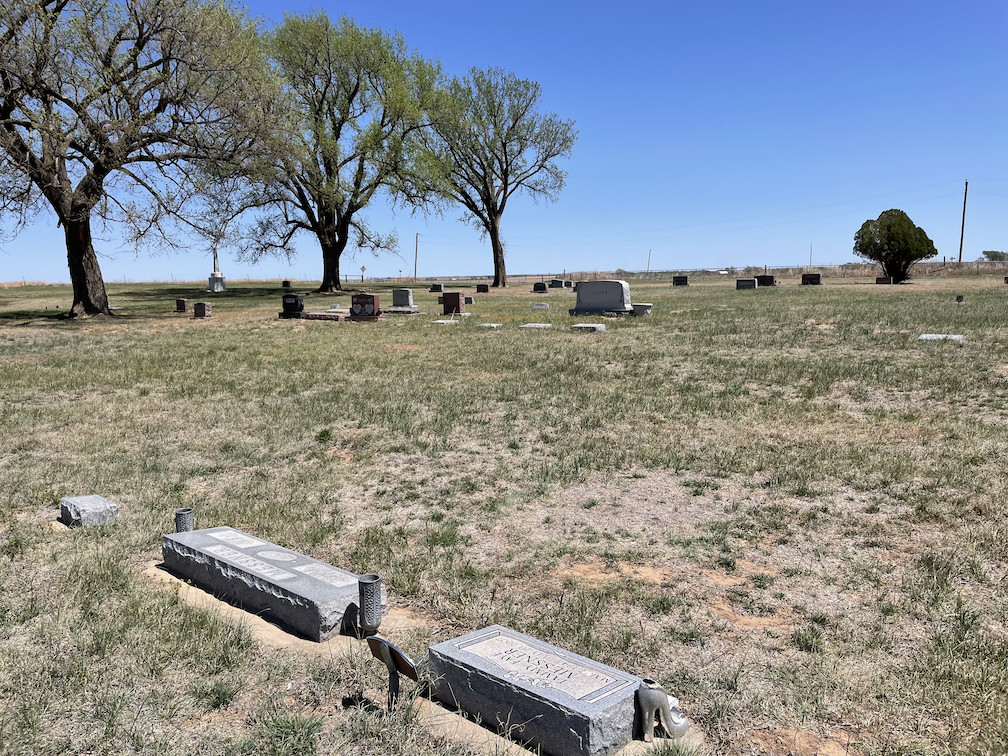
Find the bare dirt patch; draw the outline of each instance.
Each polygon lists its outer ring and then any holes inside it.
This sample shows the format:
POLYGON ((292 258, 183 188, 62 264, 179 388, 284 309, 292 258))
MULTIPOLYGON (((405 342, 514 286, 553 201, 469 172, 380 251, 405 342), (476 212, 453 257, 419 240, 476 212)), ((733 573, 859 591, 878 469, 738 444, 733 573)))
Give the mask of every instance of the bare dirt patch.
POLYGON ((776 756, 847 756, 851 746, 850 736, 846 733, 839 732, 833 736, 824 738, 813 732, 805 730, 779 729, 768 729, 749 732, 756 753, 772 754, 776 756))

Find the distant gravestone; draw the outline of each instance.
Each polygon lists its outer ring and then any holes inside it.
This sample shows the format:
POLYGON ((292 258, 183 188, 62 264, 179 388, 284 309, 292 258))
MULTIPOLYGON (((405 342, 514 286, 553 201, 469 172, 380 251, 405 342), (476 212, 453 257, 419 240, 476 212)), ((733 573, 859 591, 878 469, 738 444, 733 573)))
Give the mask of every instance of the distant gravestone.
POLYGON ((207 291, 211 293, 221 293, 226 291, 226 284, 223 275, 218 272, 215 272, 208 277, 208 287, 207 291))
POLYGON ((533 293, 548 293, 548 288, 546 282, 534 282, 533 287, 533 293))
POLYGON ((99 495, 94 494, 85 496, 63 497, 60 501, 60 521, 68 527, 90 527, 114 522, 118 517, 118 504, 99 495))
POLYGON ((603 324, 579 323, 571 326, 571 330, 577 332, 604 332, 607 327, 603 324))
POLYGON ((737 279, 736 284, 736 290, 743 290, 756 289, 758 286, 758 282, 756 278, 750 278, 746 279, 737 279))
POLYGON ((575 283, 571 280, 564 280, 564 288, 573 288, 574 284, 575 283))
POLYGON ((555 288, 560 289, 564 288, 564 283, 562 279, 551 279, 548 286, 550 288, 555 288))
POLYGON ((576 306, 569 311, 570 315, 616 315, 633 314, 633 306, 631 302, 629 286, 625 280, 601 280, 597 281, 580 281, 577 290, 576 306))
POLYGON ((688 276, 673 276, 672 283, 674 287, 688 287, 688 276))
POLYGON ((438 292, 437 293, 443 292, 443 284, 439 283, 432 283, 429 292, 432 293, 438 292))
POLYGON ((480 323, 477 327, 487 328, 496 330, 502 327, 502 323, 480 323))
POLYGON ((469 305, 471 305, 475 303, 474 297, 470 296, 465 296, 464 299, 464 304, 469 305))
POLYGON ((282 283, 282 288, 291 288, 291 281, 289 280, 283 280, 282 283))
POLYGON ((175 300, 175 313, 188 313, 188 299, 180 298, 175 300))
MULTIPOLYGON (((291 628, 311 640, 323 641, 341 632, 353 632, 359 592, 357 575, 229 527, 218 527, 164 535, 162 545, 164 564, 170 570, 212 592, 238 602, 252 611, 266 611, 291 628)), ((383 595, 383 606, 388 607, 383 595)))
POLYGON ((756 275, 755 278, 759 287, 772 287, 776 285, 775 277, 772 275, 756 275))
POLYGON ((488 284, 477 284, 476 289, 476 293, 489 293, 490 287, 488 284))
POLYGON ((801 279, 801 285, 821 285, 821 273, 803 273, 801 279))
POLYGON ((443 319, 439 320, 433 321, 434 324, 443 325, 450 325, 457 324, 463 321, 451 319, 443 319))
POLYGON ((212 311, 212 307, 210 303, 204 302, 198 302, 194 304, 193 313, 194 318, 199 319, 207 319, 211 317, 212 311))
POLYGON ((445 292, 443 296, 443 314, 448 315, 465 312, 465 296, 460 292, 445 292))
POLYGON ((413 304, 412 289, 406 288, 397 288, 392 290, 392 306, 382 311, 387 314, 419 314, 419 307, 413 304))
POLYGON ((881 276, 876 277, 875 283, 881 285, 889 285, 893 283, 891 277, 881 276))
POLYGON ((547 303, 533 303, 532 308, 533 311, 547 311, 550 309, 550 305, 547 303))
POLYGON ((382 312, 380 308, 380 297, 376 294, 363 293, 352 295, 349 320, 354 321, 375 321, 381 319, 382 312))
POLYGON ((552 328, 552 324, 548 323, 528 323, 521 326, 519 328, 528 329, 548 329, 552 328))
POLYGON ((300 318, 304 309, 303 296, 299 294, 284 294, 282 297, 282 309, 278 316, 283 319, 300 318))
POLYGON ((600 756, 614 753, 633 738, 635 711, 635 695, 642 681, 637 677, 507 628, 496 625, 432 646, 429 652, 432 697, 450 707, 460 709, 489 728, 500 731, 525 745, 555 756, 600 756))

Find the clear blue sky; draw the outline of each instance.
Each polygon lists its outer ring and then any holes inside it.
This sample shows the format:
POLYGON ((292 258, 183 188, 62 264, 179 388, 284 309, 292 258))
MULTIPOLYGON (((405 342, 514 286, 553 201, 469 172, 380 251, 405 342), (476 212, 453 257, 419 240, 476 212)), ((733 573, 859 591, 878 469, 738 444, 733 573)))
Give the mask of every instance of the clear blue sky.
MULTIPOLYGON (((645 268, 650 249, 652 269, 805 264, 812 244, 814 263, 852 261, 853 235, 865 220, 893 207, 904 209, 934 240, 940 256, 958 256, 964 180, 970 180, 963 260, 975 260, 984 249, 1008 250, 1008 5, 1001 0, 818 3, 802 2, 522 2, 490 3, 388 0, 346 6, 288 0, 288 13, 323 8, 334 18, 345 12, 361 25, 401 31, 411 49, 440 60, 447 72, 462 74, 471 66, 500 66, 543 84, 542 109, 574 120, 581 136, 565 166, 569 180, 557 203, 544 205, 516 195, 502 219, 509 273, 645 268)), ((344 259, 344 271, 373 277, 412 272, 415 234, 419 233, 420 275, 492 274, 489 243, 451 211, 442 218, 392 214, 382 200, 368 214, 376 228, 397 230, 402 258, 360 252, 344 259)), ((69 281, 62 235, 51 216, 0 251, 0 280, 69 281)), ((206 252, 151 256, 120 248, 114 236, 98 244, 106 280, 198 279, 211 268, 206 252)), ((318 279, 322 258, 312 238, 303 235, 292 263, 268 258, 253 267, 222 259, 225 277, 318 279)), ((250 12, 270 22, 281 20, 272 3, 250 0, 250 12)))

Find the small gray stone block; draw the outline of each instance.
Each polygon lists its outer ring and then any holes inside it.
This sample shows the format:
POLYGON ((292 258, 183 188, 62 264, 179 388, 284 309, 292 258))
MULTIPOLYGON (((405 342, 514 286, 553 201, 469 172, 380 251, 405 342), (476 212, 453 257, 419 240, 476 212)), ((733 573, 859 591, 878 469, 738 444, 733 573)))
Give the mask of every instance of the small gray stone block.
POLYGON ((606 330, 606 326, 603 324, 579 323, 581 324, 575 324, 571 326, 571 330, 577 332, 602 332, 606 330))
POLYGON ((106 524, 116 521, 118 516, 118 504, 99 495, 94 494, 82 496, 60 498, 60 520, 69 527, 88 527, 106 524))
POLYGON ((464 299, 464 304, 469 305, 474 304, 474 297, 470 296, 465 296, 464 299))
POLYGON ((494 329, 500 329, 503 325, 500 323, 481 323, 477 325, 480 327, 494 329))
POLYGON ((433 321, 434 324, 443 325, 455 324, 461 322, 460 320, 448 319, 443 319, 439 320, 433 321))
POLYGON ((639 678, 502 626, 495 625, 430 647, 429 657, 433 697, 450 708, 458 709, 481 721, 488 728, 503 732, 515 740, 554 756, 598 756, 615 753, 632 739, 635 713, 635 695, 640 683, 639 678))
MULTIPOLYGON (((191 580, 217 595, 223 595, 254 611, 268 611, 287 626, 311 640, 322 641, 339 634, 348 610, 353 605, 352 617, 347 620, 355 619, 359 592, 357 575, 228 527, 218 527, 164 535, 162 549, 165 566, 177 575, 191 580)), ((383 609, 388 605, 383 594, 383 609)))
POLYGON ((552 328, 552 324, 548 323, 528 323, 521 326, 521 328, 534 329, 547 329, 552 328))
POLYGON ((546 311, 550 309, 549 303, 535 303, 531 306, 533 311, 546 311))
POLYGON ((736 279, 736 290, 743 290, 754 289, 758 288, 758 281, 754 278, 750 278, 746 279, 736 279))

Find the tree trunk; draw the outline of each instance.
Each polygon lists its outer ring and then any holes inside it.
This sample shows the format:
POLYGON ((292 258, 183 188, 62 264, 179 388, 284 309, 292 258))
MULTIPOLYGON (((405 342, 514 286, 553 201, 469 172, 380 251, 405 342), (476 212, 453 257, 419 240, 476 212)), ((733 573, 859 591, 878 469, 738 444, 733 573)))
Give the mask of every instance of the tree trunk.
POLYGON ((506 287, 506 269, 503 244, 500 235, 500 215, 491 217, 491 221, 488 230, 492 246, 493 253, 494 273, 493 287, 506 287))
POLYGON ((346 246, 346 238, 341 238, 334 244, 322 244, 324 270, 321 284, 317 292, 335 292, 342 291, 340 279, 340 258, 346 246))
POLYGON ((90 215, 85 210, 80 220, 65 220, 64 226, 70 276, 73 288, 73 303, 70 313, 72 317, 110 314, 106 291, 98 260, 93 246, 90 224, 90 215))

